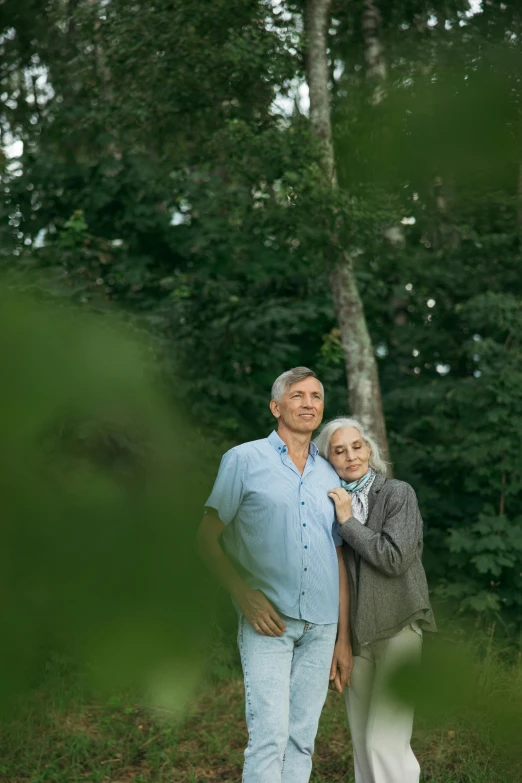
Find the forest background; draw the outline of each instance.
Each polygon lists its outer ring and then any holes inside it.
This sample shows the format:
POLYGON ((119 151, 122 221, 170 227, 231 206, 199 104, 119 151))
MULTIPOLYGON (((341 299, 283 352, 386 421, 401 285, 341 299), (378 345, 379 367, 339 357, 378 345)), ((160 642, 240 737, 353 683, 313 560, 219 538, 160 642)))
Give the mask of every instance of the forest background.
POLYGON ((450 616, 465 616, 519 648, 522 629, 522 473, 520 450, 522 431, 522 103, 521 58, 522 8, 519 2, 420 1, 283 2, 256 0, 47 0, 0 2, 1 255, 12 286, 37 291, 57 306, 69 301, 103 319, 117 309, 135 330, 152 337, 173 405, 182 405, 207 448, 210 486, 218 454, 233 444, 266 435, 272 425, 267 403, 272 380, 289 366, 312 366, 326 385, 326 418, 353 410, 354 355, 376 363, 381 386, 370 393, 383 408, 393 473, 415 487, 426 524, 425 564, 433 594, 450 616), (308 103, 311 84, 310 11, 315 5, 327 14, 325 51, 334 169, 325 175, 325 141, 308 103), (340 301, 337 272, 343 265, 361 309, 340 301))

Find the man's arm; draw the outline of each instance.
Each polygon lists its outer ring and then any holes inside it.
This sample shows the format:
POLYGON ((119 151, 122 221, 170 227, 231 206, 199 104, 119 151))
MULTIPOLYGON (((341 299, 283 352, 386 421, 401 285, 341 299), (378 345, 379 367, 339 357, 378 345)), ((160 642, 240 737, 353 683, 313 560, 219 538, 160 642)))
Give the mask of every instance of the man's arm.
POLYGON ((332 687, 342 694, 344 687, 350 685, 350 679, 353 663, 350 635, 350 623, 349 619, 350 607, 350 598, 348 577, 342 552, 342 546, 336 546, 338 560, 339 574, 339 613, 337 639, 331 666, 330 679, 332 687))
POLYGON ((285 624, 262 592, 250 588, 237 572, 219 543, 219 538, 226 527, 216 514, 208 513, 203 518, 198 531, 198 543, 202 558, 236 602, 247 620, 259 634, 273 637, 282 636, 286 628, 285 624))

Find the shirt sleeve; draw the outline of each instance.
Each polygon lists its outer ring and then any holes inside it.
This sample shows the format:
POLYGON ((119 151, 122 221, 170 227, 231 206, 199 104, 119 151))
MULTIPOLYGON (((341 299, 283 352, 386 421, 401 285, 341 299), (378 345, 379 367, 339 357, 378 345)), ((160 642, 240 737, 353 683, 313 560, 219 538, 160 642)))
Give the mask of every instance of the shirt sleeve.
POLYGON ((210 495, 204 507, 215 509, 220 519, 226 526, 233 520, 241 504, 244 488, 243 474, 244 474, 242 459, 237 447, 227 452, 222 458, 217 477, 210 495))
POLYGON ((343 539, 340 534, 340 526, 338 522, 334 521, 332 528, 332 535, 334 542, 335 546, 341 546, 343 543, 343 539))

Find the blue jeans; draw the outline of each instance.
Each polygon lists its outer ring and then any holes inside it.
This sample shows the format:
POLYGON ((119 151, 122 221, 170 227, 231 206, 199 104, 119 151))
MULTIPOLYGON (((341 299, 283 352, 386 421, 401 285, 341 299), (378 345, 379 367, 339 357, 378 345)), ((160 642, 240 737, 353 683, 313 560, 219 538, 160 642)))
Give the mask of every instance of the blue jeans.
POLYGON ((243 771, 243 783, 307 783, 311 774, 313 749, 319 719, 327 694, 330 670, 337 630, 337 624, 315 625, 284 616, 286 631, 282 637, 260 636, 240 614, 238 640, 245 682, 246 718, 249 736, 243 771))

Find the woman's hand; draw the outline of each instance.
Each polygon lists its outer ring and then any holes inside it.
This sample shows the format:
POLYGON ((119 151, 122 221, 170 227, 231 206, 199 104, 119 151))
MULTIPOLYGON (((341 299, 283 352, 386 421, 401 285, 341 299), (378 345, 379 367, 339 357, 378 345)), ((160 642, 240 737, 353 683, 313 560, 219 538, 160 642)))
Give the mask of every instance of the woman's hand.
POLYGON ((352 515, 352 502, 350 494, 344 488, 336 488, 329 491, 328 495, 333 501, 335 505, 336 516, 337 520, 340 525, 344 524, 352 515))
POLYGON ((341 694, 345 687, 350 687, 350 682, 351 674, 353 667, 353 659, 351 645, 347 639, 338 639, 335 646, 331 667, 329 689, 336 690, 341 694))

